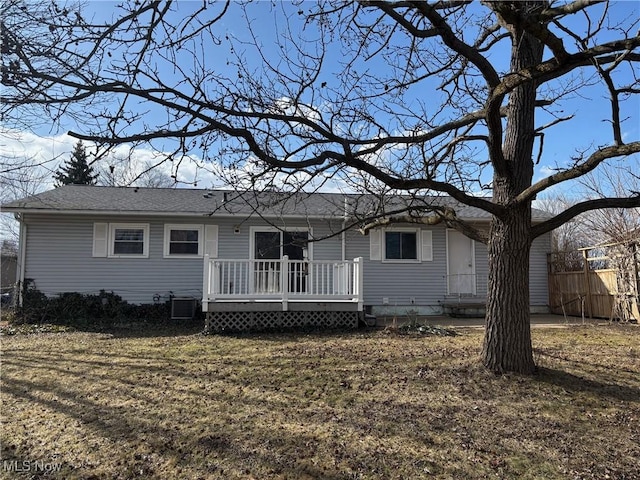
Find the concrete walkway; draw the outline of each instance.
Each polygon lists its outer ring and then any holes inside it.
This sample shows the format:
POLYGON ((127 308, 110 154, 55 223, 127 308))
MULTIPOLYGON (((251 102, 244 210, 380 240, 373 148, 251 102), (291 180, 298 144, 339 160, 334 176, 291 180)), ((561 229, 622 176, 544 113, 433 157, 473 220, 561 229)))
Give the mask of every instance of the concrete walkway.
MULTIPOLYGON (((569 316, 565 317, 561 315, 543 314, 531 314, 531 323, 532 327, 564 327, 572 325, 588 325, 609 324, 608 319, 593 319, 569 316)), ((457 318, 446 316, 421 316, 416 318, 419 324, 436 325, 444 327, 469 328, 484 328, 484 317, 472 318, 457 318)), ((416 320, 405 316, 398 316, 394 317, 377 317, 376 327, 382 327, 401 326, 416 320)))

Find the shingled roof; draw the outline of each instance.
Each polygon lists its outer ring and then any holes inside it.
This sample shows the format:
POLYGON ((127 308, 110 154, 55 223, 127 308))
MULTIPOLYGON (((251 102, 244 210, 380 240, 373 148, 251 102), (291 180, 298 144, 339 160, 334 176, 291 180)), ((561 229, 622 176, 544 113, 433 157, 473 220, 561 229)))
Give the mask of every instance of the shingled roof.
MULTIPOLYGON (((229 216, 300 217, 341 218, 345 215, 365 215, 384 210, 390 211, 411 205, 428 203, 454 207, 459 218, 469 220, 489 220, 490 215, 482 210, 460 204, 449 197, 421 197, 395 196, 385 197, 382 203, 379 197, 373 195, 330 193, 296 193, 187 189, 121 187, 111 187, 80 185, 66 185, 45 192, 8 203, 2 206, 4 212, 29 212, 83 214, 93 213, 123 215, 229 216)), ((542 219, 547 216, 542 212, 534 210, 534 217, 542 219)))

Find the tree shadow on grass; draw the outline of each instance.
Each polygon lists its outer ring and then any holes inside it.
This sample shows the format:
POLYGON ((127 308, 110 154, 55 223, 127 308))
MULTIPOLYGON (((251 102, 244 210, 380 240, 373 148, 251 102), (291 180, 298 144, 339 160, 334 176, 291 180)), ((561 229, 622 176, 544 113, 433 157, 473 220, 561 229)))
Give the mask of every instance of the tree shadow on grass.
POLYGON ((295 328, 286 328, 257 331, 236 331, 213 333, 206 334, 212 337, 226 337, 238 339, 250 339, 281 343, 284 342, 296 342, 305 339, 313 338, 320 339, 333 339, 364 334, 373 332, 372 328, 346 328, 299 327, 295 328))
MULTIPOLYGON (((571 358, 570 355, 561 354, 548 350, 539 348, 535 348, 534 351, 538 357, 545 357, 568 364, 575 368, 583 368, 586 366, 600 370, 607 370, 611 368, 610 364, 595 361, 591 356, 588 362, 581 358, 577 360, 571 358)), ((636 374, 638 370, 631 367, 627 367, 616 365, 616 372, 622 372, 636 374)))
POLYGON ((0 326, 0 335, 8 337, 15 335, 26 335, 56 333, 80 332, 85 333, 106 334, 116 338, 144 338, 181 336, 198 334, 204 332, 204 321, 167 321, 157 322, 135 321, 126 321, 121 323, 109 324, 89 323, 83 324, 77 323, 61 324, 39 323, 28 323, 0 326))
POLYGON ((165 322, 158 324, 137 323, 117 325, 107 329, 102 330, 102 333, 107 333, 116 338, 141 338, 164 337, 182 336, 189 335, 194 335, 202 333, 204 329, 204 322, 185 322, 181 323, 165 322))
POLYGON ((573 393, 582 392, 586 392, 605 399, 613 399, 619 401, 632 401, 637 402, 640 397, 640 388, 614 383, 608 383, 597 380, 592 380, 584 378, 562 370, 540 367, 536 379, 541 382, 550 385, 562 388, 573 393))
MULTIPOLYGON (((177 376, 156 397, 171 405, 176 403, 176 393, 187 394, 186 400, 209 397, 211 407, 202 408, 207 402, 198 403, 199 413, 189 413, 190 420, 209 426, 206 430, 196 431, 182 425, 177 414, 175 423, 166 421, 165 412, 155 411, 153 401, 145 402, 140 387, 159 387, 158 381, 136 382, 136 386, 122 385, 121 375, 113 375, 111 385, 105 390, 94 391, 90 387, 93 383, 102 384, 105 379, 91 368, 86 368, 87 377, 84 381, 52 382, 41 377, 37 379, 14 377, 4 387, 4 394, 23 403, 29 403, 40 415, 46 410, 51 421, 68 423, 66 419, 73 419, 85 435, 107 439, 107 446, 118 459, 117 466, 122 469, 118 478, 129 478, 142 475, 148 478, 161 478, 167 464, 179 465, 209 478, 226 478, 228 474, 224 469, 246 472, 248 477, 251 470, 278 477, 293 478, 303 476, 314 478, 345 479, 350 477, 340 471, 339 460, 359 456, 356 445, 340 447, 340 442, 327 439, 283 421, 278 428, 253 425, 253 420, 279 409, 286 411, 282 402, 259 395, 249 395, 252 390, 239 395, 232 379, 225 380, 227 388, 206 392, 196 389, 191 391, 185 381, 177 376), (238 403, 249 405, 250 418, 236 417, 232 411, 216 414, 217 406, 238 403), (329 454, 324 468, 314 466, 315 450, 327 442, 325 449, 329 454), (104 394, 110 398, 109 402, 102 401, 104 394), (121 451, 114 445, 123 445, 121 451), (339 446, 341 451, 333 452, 339 446)), ((63 463, 63 472, 53 478, 61 478, 70 473, 85 473, 86 468, 78 464, 78 455, 59 455, 53 445, 46 446, 47 454, 37 444, 42 441, 31 432, 26 441, 9 440, 2 458, 17 460, 40 458, 43 454, 63 463)), ((74 421, 66 425, 57 425, 62 430, 73 427, 74 421)), ((308 426, 309 419, 300 417, 299 421, 308 426)), ((381 459, 377 466, 385 465, 381 459)), ((98 476, 89 478, 111 478, 98 476)))

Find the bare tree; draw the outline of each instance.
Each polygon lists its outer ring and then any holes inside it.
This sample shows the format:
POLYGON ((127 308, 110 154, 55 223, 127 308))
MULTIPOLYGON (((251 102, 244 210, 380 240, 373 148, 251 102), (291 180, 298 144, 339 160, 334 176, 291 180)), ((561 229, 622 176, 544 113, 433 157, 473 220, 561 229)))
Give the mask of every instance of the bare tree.
POLYGON ((393 192, 416 196, 405 208, 380 210, 374 218, 360 219, 364 230, 390 222, 442 222, 489 246, 489 280, 483 362, 492 371, 534 372, 529 312, 529 255, 532 240, 584 212, 600 208, 626 208, 640 205, 638 194, 614 195, 579 202, 540 224, 531 225, 531 202, 546 188, 581 177, 609 159, 623 159, 640 151, 640 141, 623 137, 625 122, 638 124, 638 111, 627 99, 640 92, 637 69, 639 43, 637 4, 590 1, 416 1, 329 1, 270 4, 201 2, 127 2, 108 19, 55 3, 27 9, 20 0, 10 0, 2 10, 2 119, 23 123, 25 115, 44 110, 57 122, 82 120, 70 135, 106 146, 144 143, 169 156, 191 153, 218 164, 231 181, 288 189, 319 188, 330 179, 358 190, 393 192), (545 147, 555 131, 563 131, 563 142, 572 141, 565 128, 583 116, 593 130, 593 145, 575 144, 575 153, 547 177, 533 183, 534 165, 546 157, 545 147), (421 200, 425 191, 441 193, 493 215, 488 233, 458 218, 455 209, 421 200), (570 102, 575 96, 608 95, 609 111, 586 112, 570 102), (228 18, 235 30, 227 32, 221 20, 228 18), (241 15, 248 25, 241 33, 238 27, 241 15), (601 127, 602 115, 609 125, 605 133, 601 127), (477 196, 478 191, 491 191, 491 197, 477 196))
MULTIPOLYGON (((580 216, 579 220, 590 234, 591 244, 604 243, 626 243, 640 238, 640 207, 627 209, 623 208, 614 208, 603 210, 596 210, 588 212, 580 216)), ((630 171, 624 167, 606 166, 605 168, 601 168, 597 176, 592 173, 586 175, 580 180, 585 192, 584 196, 588 198, 600 198, 604 196, 623 196, 631 192, 638 196, 640 189, 640 177, 637 171, 630 171)))
MULTIPOLYGON (((616 208, 591 210, 579 215, 552 231, 552 251, 557 252, 568 252, 585 247, 593 247, 600 244, 623 243, 638 239, 640 235, 640 208, 616 208)), ((598 174, 590 173, 580 179, 580 186, 573 191, 574 197, 570 197, 564 192, 548 195, 536 201, 537 208, 551 215, 556 215, 572 207, 582 201, 614 195, 620 197, 640 191, 640 177, 632 171, 609 165, 605 165, 599 169, 598 174)))
MULTIPOLYGON (((551 248, 553 252, 569 252, 587 246, 593 245, 593 239, 585 224, 581 220, 583 216, 581 214, 556 228, 552 233, 552 244, 551 248)), ((580 201, 585 199, 575 199, 569 198, 564 192, 554 195, 549 195, 536 201, 536 207, 550 215, 557 215, 572 207, 580 201)))
MULTIPOLYGON (((13 200, 26 197, 43 191, 47 182, 51 176, 50 164, 55 163, 58 159, 52 159, 40 162, 31 157, 9 156, 1 156, 0 161, 0 203, 7 203, 13 200)), ((19 237, 18 224, 11 214, 2 213, 0 217, 0 228, 1 236, 17 244, 19 237)))
POLYGON ((99 180, 100 184, 108 186, 132 186, 156 188, 170 188, 176 186, 176 180, 172 179, 170 175, 161 171, 158 165, 148 161, 144 161, 140 162, 130 157, 124 157, 116 155, 112 155, 108 158, 103 160, 99 180))

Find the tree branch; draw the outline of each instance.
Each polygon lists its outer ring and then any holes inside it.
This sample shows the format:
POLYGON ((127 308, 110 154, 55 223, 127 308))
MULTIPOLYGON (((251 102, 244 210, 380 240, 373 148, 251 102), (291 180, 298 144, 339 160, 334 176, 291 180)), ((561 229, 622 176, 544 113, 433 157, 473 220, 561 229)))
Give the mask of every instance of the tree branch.
POLYGON ((550 219, 538 224, 532 226, 531 231, 531 238, 534 239, 557 228, 577 216, 588 211, 600 209, 619 208, 636 208, 640 207, 640 193, 635 196, 628 198, 603 198, 581 202, 570 207, 566 210, 550 219))
POLYGON ((465 235, 484 244, 488 243, 488 236, 486 232, 477 228, 458 218, 454 209, 450 207, 431 207, 433 215, 425 216, 423 214, 419 216, 413 215, 411 213, 386 215, 372 220, 359 228, 360 233, 366 235, 372 228, 383 227, 400 223, 433 226, 445 223, 449 228, 453 228, 459 231, 465 235))
POLYGON ((556 7, 548 7, 543 10, 540 15, 541 19, 549 20, 558 17, 576 13, 596 4, 602 3, 606 0, 576 0, 574 2, 556 7))
POLYGON ((523 191, 515 198, 515 202, 520 203, 530 201, 536 195, 542 191, 552 186, 568 180, 580 177, 593 170, 605 160, 611 158, 625 156, 640 152, 640 142, 634 142, 629 144, 611 146, 602 148, 593 153, 585 162, 570 169, 555 174, 545 178, 537 182, 523 191))
POLYGON ((599 64, 606 64, 618 61, 618 55, 607 55, 623 52, 627 61, 634 62, 640 62, 640 54, 629 53, 634 49, 640 47, 640 36, 605 43, 587 50, 568 56, 565 61, 559 62, 555 58, 505 76, 500 84, 493 91, 491 95, 500 99, 522 84, 535 81, 538 85, 557 78, 579 67, 594 65, 593 62, 596 57, 599 64))

